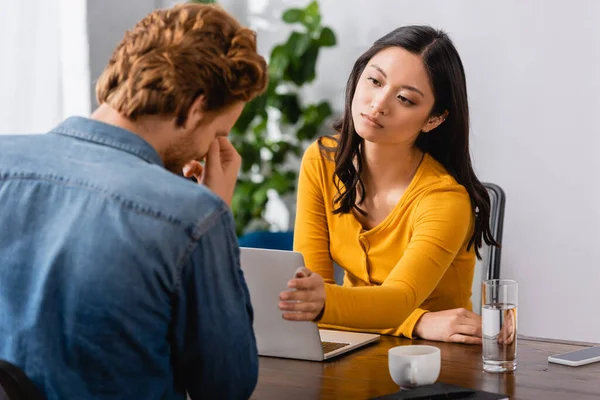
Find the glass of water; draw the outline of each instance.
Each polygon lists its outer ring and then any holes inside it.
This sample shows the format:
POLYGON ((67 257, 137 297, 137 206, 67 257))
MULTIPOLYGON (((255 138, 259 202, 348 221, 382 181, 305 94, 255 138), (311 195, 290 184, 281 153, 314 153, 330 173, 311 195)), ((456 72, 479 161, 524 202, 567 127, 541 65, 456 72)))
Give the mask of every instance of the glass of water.
POLYGON ((482 299, 483 369, 488 372, 511 372, 515 370, 517 365, 517 318, 518 286, 516 281, 512 280, 495 279, 482 282, 482 299))

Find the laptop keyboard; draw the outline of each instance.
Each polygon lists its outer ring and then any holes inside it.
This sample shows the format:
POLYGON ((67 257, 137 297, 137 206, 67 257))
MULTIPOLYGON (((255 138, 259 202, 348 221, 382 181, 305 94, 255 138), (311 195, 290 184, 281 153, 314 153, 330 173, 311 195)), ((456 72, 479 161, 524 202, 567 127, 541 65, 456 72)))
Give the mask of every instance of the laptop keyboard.
POLYGON ((350 343, 332 342, 330 342, 322 341, 323 353, 326 354, 328 353, 339 349, 350 345, 350 343))

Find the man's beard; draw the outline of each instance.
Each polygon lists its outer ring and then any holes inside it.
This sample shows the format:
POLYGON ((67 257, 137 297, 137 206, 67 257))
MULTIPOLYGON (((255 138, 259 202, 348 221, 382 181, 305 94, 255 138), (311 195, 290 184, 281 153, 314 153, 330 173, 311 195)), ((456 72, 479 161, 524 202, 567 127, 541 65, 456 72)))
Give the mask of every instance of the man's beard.
POLYGON ((180 175, 182 174, 182 170, 185 164, 195 159, 199 158, 199 154, 196 151, 196 147, 194 142, 192 132, 191 134, 186 135, 178 142, 173 144, 165 150, 163 157, 164 167, 171 172, 180 175))

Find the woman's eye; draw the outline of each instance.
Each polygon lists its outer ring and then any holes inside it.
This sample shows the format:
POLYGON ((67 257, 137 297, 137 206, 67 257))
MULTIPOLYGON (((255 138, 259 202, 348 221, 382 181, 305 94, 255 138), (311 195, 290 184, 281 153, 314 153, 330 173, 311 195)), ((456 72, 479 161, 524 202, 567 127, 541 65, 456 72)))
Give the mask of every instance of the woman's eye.
POLYGON ((381 86, 380 82, 377 79, 369 77, 367 79, 373 83, 373 84, 377 86, 381 86))
POLYGON ((398 100, 399 99, 401 103, 408 105, 413 105, 416 104, 407 98, 403 96, 398 96, 398 100))

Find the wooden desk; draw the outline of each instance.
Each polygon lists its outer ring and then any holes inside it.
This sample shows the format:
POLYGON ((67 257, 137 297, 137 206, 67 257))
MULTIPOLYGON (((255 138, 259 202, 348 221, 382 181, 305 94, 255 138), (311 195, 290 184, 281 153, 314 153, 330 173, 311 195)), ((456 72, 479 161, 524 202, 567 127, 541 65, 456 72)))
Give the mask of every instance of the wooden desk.
POLYGON ((569 367, 546 362, 549 355, 580 349, 581 345, 552 343, 520 338, 518 344, 518 366, 515 374, 490 374, 482 371, 481 346, 474 346, 404 339, 382 336, 379 342, 323 363, 260 357, 259 381, 252 398, 264 400, 279 399, 287 400, 300 399, 366 399, 395 392, 398 388, 389 377, 387 354, 389 348, 400 345, 415 344, 426 344, 440 347, 442 356, 442 365, 439 381, 470 388, 509 395, 511 399, 540 399, 544 400, 561 399, 575 400, 600 399, 600 362, 579 367, 569 367))

